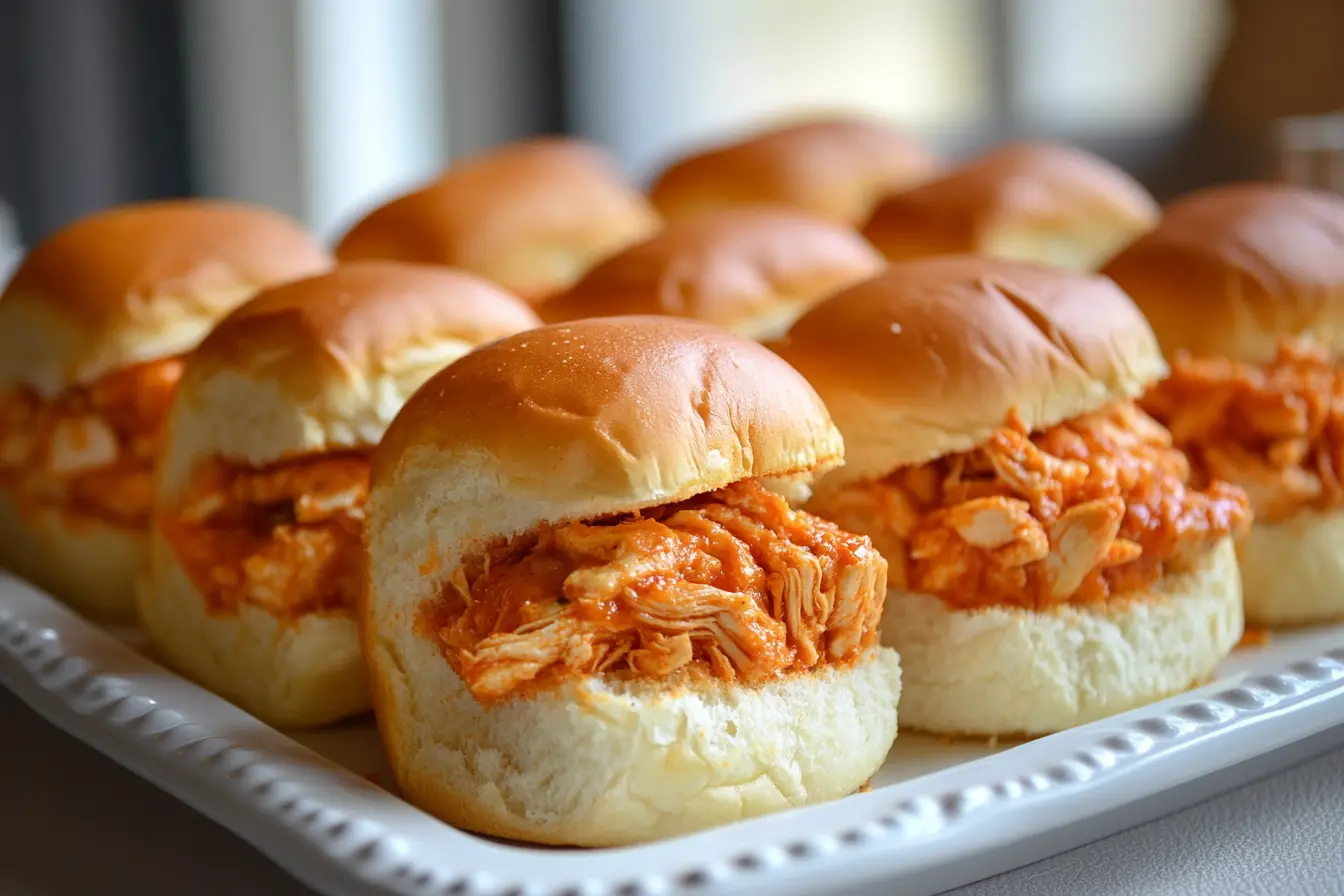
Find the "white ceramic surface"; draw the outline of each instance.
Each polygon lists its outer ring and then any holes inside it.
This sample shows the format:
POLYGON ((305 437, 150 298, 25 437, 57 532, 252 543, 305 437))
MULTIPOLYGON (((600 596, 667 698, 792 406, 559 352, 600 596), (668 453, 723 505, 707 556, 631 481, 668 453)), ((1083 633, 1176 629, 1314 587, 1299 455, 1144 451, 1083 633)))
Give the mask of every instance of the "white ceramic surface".
POLYGON ((661 843, 632 848, 590 851, 539 849, 491 841, 455 830, 419 812, 380 786, 390 781, 370 722, 293 736, 268 728, 222 700, 166 672, 138 652, 134 633, 111 634, 84 621, 24 583, 0 574, 0 681, 45 717, 244 837, 309 885, 330 894, 406 894, 444 896, 611 894, 787 894, 859 889, 877 892, 930 893, 1025 864, 1256 777, 1309 741, 1344 733, 1344 626, 1277 637, 1266 647, 1238 651, 1210 687, 1131 713, 1023 745, 948 744, 903 735, 869 793, 661 843))

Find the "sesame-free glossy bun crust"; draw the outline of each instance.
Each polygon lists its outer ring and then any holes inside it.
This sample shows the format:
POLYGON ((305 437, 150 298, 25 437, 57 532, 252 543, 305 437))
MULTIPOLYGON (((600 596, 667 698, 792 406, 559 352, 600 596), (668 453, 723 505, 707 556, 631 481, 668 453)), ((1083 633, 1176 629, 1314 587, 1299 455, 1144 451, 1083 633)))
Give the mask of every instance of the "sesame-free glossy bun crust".
POLYGON ((1344 354, 1344 197, 1286 185, 1242 184, 1197 191, 1167 205, 1160 225, 1108 262, 1103 272, 1123 286, 1148 317, 1165 351, 1187 350, 1198 355, 1227 357, 1251 363, 1270 361, 1280 335, 1309 336, 1338 355, 1344 354))

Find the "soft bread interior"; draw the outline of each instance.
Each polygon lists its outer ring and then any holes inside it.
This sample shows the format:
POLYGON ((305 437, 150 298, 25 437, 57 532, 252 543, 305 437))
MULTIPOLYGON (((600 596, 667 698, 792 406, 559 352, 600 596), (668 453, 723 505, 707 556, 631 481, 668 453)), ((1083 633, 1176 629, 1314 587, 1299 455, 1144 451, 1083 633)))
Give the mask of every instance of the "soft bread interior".
POLYGON ((0 565, 94 619, 110 622, 128 621, 134 617, 134 581, 143 571, 147 554, 147 534, 141 531, 120 528, 95 520, 68 521, 54 510, 38 508, 31 514, 22 514, 8 493, 0 488, 0 565))
POLYGON ((611 846, 652 840, 848 795, 864 784, 881 766, 896 735, 901 673, 898 656, 887 648, 873 648, 856 663, 751 687, 719 682, 673 688, 656 681, 628 683, 589 679, 527 699, 482 709, 430 642, 401 629, 401 636, 375 635, 366 643, 380 725, 401 792, 414 803, 454 825, 491 835, 556 845, 611 846))
POLYGON ((883 615, 883 640, 901 653, 905 686, 900 716, 904 727, 950 735, 1044 735, 1100 719, 1173 695, 1207 679, 1240 639, 1243 629, 1241 585, 1232 540, 1226 539, 1189 572, 1164 578, 1157 586, 1137 595, 1094 605, 1064 605, 1046 612, 998 606, 969 611, 953 608, 933 596, 890 591, 883 615))
POLYGON ((269 724, 280 727, 316 726, 369 710, 370 704, 366 667, 359 650, 355 620, 350 613, 313 613, 285 621, 258 607, 243 603, 231 615, 212 615, 165 540, 156 531, 150 543, 152 587, 137 589, 139 619, 155 645, 156 658, 269 724))
POLYGON ((1276 523, 1256 523, 1237 547, 1243 581, 1245 614, 1249 624, 1265 627, 1284 627, 1344 620, 1344 511, 1336 510, 1324 513, 1304 512, 1276 523))

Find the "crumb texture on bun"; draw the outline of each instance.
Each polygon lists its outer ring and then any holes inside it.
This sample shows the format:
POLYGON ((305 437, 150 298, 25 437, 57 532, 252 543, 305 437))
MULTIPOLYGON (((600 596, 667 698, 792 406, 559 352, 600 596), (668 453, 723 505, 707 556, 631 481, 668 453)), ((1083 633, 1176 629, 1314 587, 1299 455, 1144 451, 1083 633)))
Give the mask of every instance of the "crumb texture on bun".
POLYGON ((176 400, 159 484, 169 500, 188 480, 198 462, 216 455, 255 466, 314 452, 374 446, 405 400, 429 377, 477 345, 535 327, 541 322, 524 302, 482 278, 446 268, 390 262, 361 262, 338 265, 332 272, 269 289, 225 318, 189 358, 176 400))
POLYGON ((928 148, 913 138, 875 120, 831 116, 790 124, 687 156, 668 167, 654 182, 649 195, 658 208, 669 220, 737 204, 773 203, 791 206, 855 225, 862 223, 880 196, 929 179, 941 165, 928 148))
POLYGON ((546 137, 519 141, 458 162, 433 183, 372 210, 341 239, 336 251, 342 261, 381 259, 453 266, 485 276, 530 301, 539 301, 573 283, 593 262, 655 232, 660 218, 640 192, 622 179, 613 160, 602 150, 573 138, 546 137))
POLYGON ((1241 587, 1232 540, 1226 539, 1187 572, 1167 576, 1148 591, 1094 604, 1069 604, 1045 611, 1003 606, 961 611, 932 596, 892 591, 888 596, 883 621, 883 640, 902 654, 905 683, 900 711, 902 728, 954 735, 1044 735, 1104 718, 1177 694, 1208 681, 1243 634, 1241 587))
POLYGON ((125 205, 85 217, 52 234, 29 252, 0 297, 0 388, 17 383, 28 384, 47 397, 70 385, 87 383, 113 370, 190 350, 219 317, 265 286, 317 273, 331 266, 331 257, 299 224, 271 210, 235 202, 195 199, 125 205))
POLYGON ((709 212, 675 221, 653 237, 619 253, 594 267, 569 291, 542 305, 540 314, 550 322, 611 315, 658 314, 690 318, 713 323, 753 339, 779 334, 812 303, 833 291, 874 275, 885 265, 881 256, 851 227, 809 214, 778 206, 744 206, 709 212))
POLYGON ((464 828, 536 842, 596 846, 645 841, 853 793, 879 768, 896 733, 901 668, 895 652, 875 646, 887 565, 866 541, 798 512, 751 480, 823 470, 842 460, 842 444, 821 402, 805 380, 766 348, 706 324, 673 318, 631 316, 548 326, 486 346, 436 376, 408 402, 376 453, 367 527, 367 587, 359 621, 381 733, 401 790, 420 807, 464 828), (516 584, 543 615, 519 624, 504 618, 470 650, 451 651, 453 632, 509 605, 516 584), (701 558, 721 550, 750 551, 754 560, 724 560, 714 588, 697 585, 701 558), (782 584, 771 594, 821 626, 787 625, 763 595, 766 568, 782 584), (560 541, 583 552, 599 542, 610 563, 558 569, 560 541), (867 621, 852 639, 801 640, 832 629, 850 609, 867 621), (484 685, 521 660, 520 680, 538 687, 487 694, 484 685), (755 680, 732 671, 739 664, 799 666, 755 680), (684 646, 682 659, 645 665, 675 642, 684 646), (630 637, 606 665, 610 632, 630 637), (705 540, 697 548, 670 532, 674 525, 705 540), (767 613, 758 637, 738 622, 767 613), (826 580, 816 551, 827 552, 837 571, 826 580), (724 650, 693 645, 688 625, 724 650), (542 678, 554 666, 581 666, 576 674, 542 678), (506 641, 510 647, 497 664, 485 652, 506 641), (719 635, 731 629, 748 639, 739 647, 719 635), (690 663, 700 648, 708 658, 703 669, 690 663), (808 607, 825 602, 825 620, 808 607), (470 613, 457 599, 470 594, 470 613))
POLYGON ((1245 612, 1248 623, 1257 627, 1276 628, 1337 622, 1344 619, 1344 511, 1336 509, 1322 512, 1302 511, 1281 521, 1256 523, 1237 547, 1243 583, 1245 612))
POLYGON ((1028 429, 1044 428, 1118 401, 1133 400, 1168 370, 1149 325, 1126 295, 1106 278, 981 256, 949 256, 897 263, 878 276, 827 299, 807 312, 773 348, 807 377, 825 401, 847 443, 845 466, 831 475, 835 481, 882 476, 897 468, 968 450, 985 441, 1014 410, 1028 429))
POLYGON ((1327 347, 1333 356, 1344 354, 1344 197, 1288 185, 1241 184, 1204 189, 1171 202, 1165 209, 1160 225, 1110 260, 1103 271, 1130 294, 1149 319, 1166 352, 1184 351, 1262 365, 1273 358, 1280 336, 1307 337, 1327 347))
POLYGON ((864 228, 865 236, 892 261, 913 257, 968 252, 1055 265, 1073 270, 1094 271, 1123 246, 1157 223, 1160 208, 1148 192, 1128 174, 1099 157, 1069 146, 1043 143, 1015 143, 994 150, 925 184, 889 196, 879 203, 864 228))

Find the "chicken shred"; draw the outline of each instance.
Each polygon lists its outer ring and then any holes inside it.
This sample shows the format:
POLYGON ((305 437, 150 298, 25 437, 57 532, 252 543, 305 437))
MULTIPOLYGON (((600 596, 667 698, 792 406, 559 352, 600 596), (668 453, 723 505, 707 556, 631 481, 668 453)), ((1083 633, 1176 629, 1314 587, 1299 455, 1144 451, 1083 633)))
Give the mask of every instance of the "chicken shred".
POLYGON ((665 678, 685 672, 750 683, 856 658, 874 640, 886 589, 886 563, 867 540, 790 507, 784 498, 751 481, 743 481, 684 502, 602 520, 546 526, 470 557, 456 572, 441 598, 427 602, 419 616, 423 633, 437 641, 444 656, 482 704, 530 693, 572 677, 604 673, 629 677, 665 678))
POLYGON ((1041 607, 1066 602, 1091 602, 1149 587, 1166 573, 1186 569, 1224 537, 1244 534, 1251 520, 1246 497, 1238 488, 1218 481, 1200 491, 1188 486, 1189 466, 1161 426, 1131 404, 1120 404, 1032 434, 1015 415, 979 449, 896 471, 882 480, 845 486, 822 493, 808 508, 852 531, 866 532, 890 564, 891 587, 935 595, 952 605, 967 608, 995 604, 1041 607))
POLYGON ((176 509, 161 516, 159 527, 184 571, 204 597, 211 613, 230 614, 244 603, 256 605, 281 618, 353 608, 362 580, 361 528, 369 481, 369 460, 365 454, 351 452, 296 459, 260 468, 237 466, 217 460, 201 471, 176 509))
POLYGON ((72 520, 92 518, 125 528, 147 528, 153 507, 153 465, 160 446, 163 424, 183 367, 180 359, 170 358, 140 364, 109 375, 91 385, 71 388, 47 402, 29 388, 17 388, 0 395, 0 481, 13 495, 21 508, 55 507, 72 520))
POLYGON ((1203 483, 1218 480, 1233 482, 1247 492, 1257 519, 1269 522, 1281 520, 1303 510, 1328 510, 1344 503, 1344 375, 1320 349, 1300 340, 1283 339, 1273 361, 1262 367, 1227 360, 1177 355, 1169 378, 1152 389, 1142 402, 1145 409, 1169 428, 1176 444, 1191 457, 1195 482, 1203 483))

